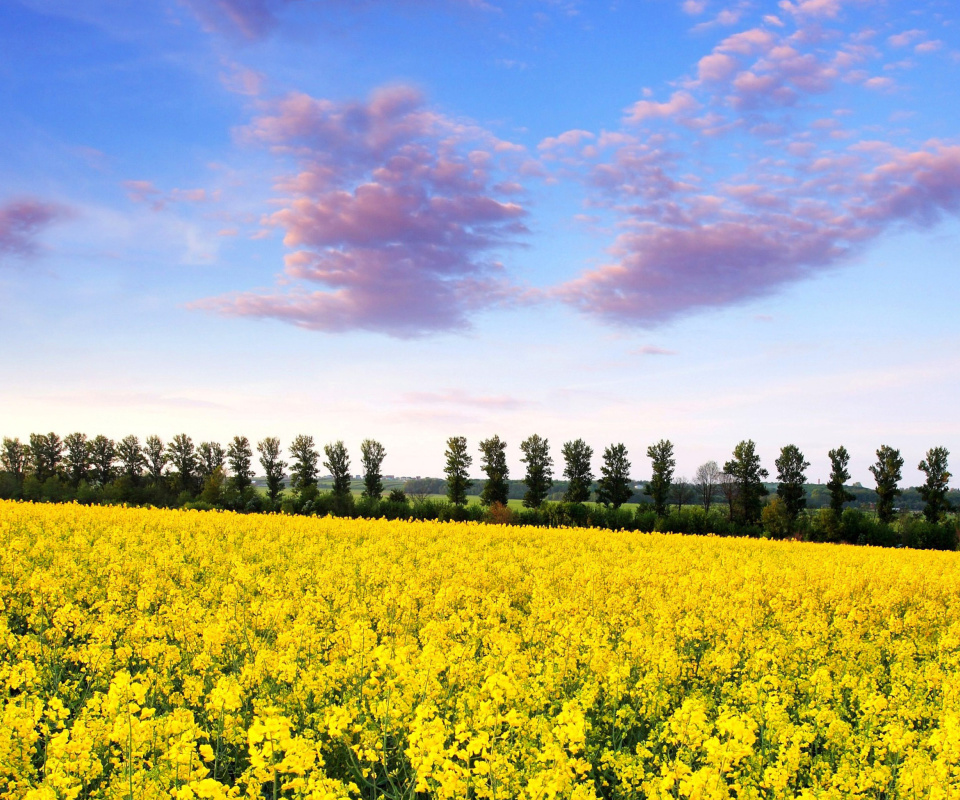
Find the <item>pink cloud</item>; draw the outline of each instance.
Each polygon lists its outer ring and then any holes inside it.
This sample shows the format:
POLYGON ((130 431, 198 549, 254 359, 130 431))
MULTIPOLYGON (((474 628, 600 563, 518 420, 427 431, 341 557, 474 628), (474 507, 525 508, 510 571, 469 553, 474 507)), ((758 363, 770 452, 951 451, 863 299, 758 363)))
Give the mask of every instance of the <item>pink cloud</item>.
POLYGON ((709 194, 690 188, 642 206, 629 206, 629 196, 619 193, 624 203, 617 206, 625 216, 622 230, 609 250, 614 260, 554 289, 553 296, 587 313, 624 325, 653 326, 697 309, 721 307, 770 294, 781 287, 836 265, 886 230, 899 225, 932 225, 946 214, 960 214, 960 146, 932 143, 917 152, 899 151, 869 140, 833 156, 822 156, 811 165, 809 178, 802 181, 788 174, 759 174, 757 183, 718 186, 709 194))
POLYGON ((924 37, 924 31, 916 29, 911 29, 888 37, 888 43, 895 48, 901 48, 909 46, 918 40, 924 37))
POLYGON ((721 53, 713 53, 702 58, 698 64, 698 76, 700 81, 717 82, 726 80, 736 71, 738 64, 737 60, 731 56, 721 53))
POLYGON ((148 204, 153 211, 161 211, 170 203, 200 203, 219 200, 219 192, 209 192, 203 188, 191 189, 183 189, 175 188, 167 192, 162 191, 152 181, 142 180, 129 180, 122 183, 127 192, 128 197, 132 202, 148 204))
POLYGON ((698 107, 698 103, 688 92, 678 91, 672 94, 669 101, 661 103, 648 100, 640 100, 633 104, 626 112, 625 121, 634 124, 638 124, 649 119, 661 119, 684 116, 698 107))
POLYGON ((47 227, 70 216, 69 210, 59 205, 29 198, 19 199, 0 205, 0 261, 6 257, 28 258, 35 255, 38 251, 37 239, 47 227))
POLYGON ((285 283, 295 283, 292 289, 237 293, 197 302, 193 305, 228 315, 279 319, 306 328, 325 331, 370 330, 405 337, 469 327, 469 317, 480 310, 534 301, 537 294, 513 285, 492 252, 512 245, 525 231, 526 209, 512 198, 521 191, 514 151, 486 132, 427 109, 421 94, 410 87, 399 86, 375 91, 366 102, 336 103, 297 93, 275 103, 268 113, 254 120, 242 136, 295 159, 296 170, 278 180, 280 208, 263 219, 265 227, 282 230, 284 244, 292 250, 285 258, 285 283))

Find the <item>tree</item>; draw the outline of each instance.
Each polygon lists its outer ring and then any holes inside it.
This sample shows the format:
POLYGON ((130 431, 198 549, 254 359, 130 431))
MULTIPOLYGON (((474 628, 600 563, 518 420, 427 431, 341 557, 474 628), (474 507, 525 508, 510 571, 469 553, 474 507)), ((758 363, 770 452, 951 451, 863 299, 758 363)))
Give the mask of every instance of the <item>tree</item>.
POLYGON ((778 477, 778 482, 777 494, 783 503, 788 519, 792 523, 806 506, 805 490, 804 485, 806 481, 805 471, 810 466, 797 446, 791 444, 783 447, 779 456, 775 461, 778 477))
POLYGON ((0 454, 0 465, 4 471, 13 476, 17 484, 18 489, 22 488, 23 482, 29 459, 29 450, 27 446, 20 442, 19 438, 12 439, 4 437, 0 454))
POLYGON ((344 499, 350 494, 351 482, 349 455, 343 441, 339 440, 334 443, 325 445, 324 450, 327 459, 322 463, 333 477, 333 494, 339 499, 344 499))
POLYGON ((59 470, 62 458, 63 445, 59 436, 53 432, 46 434, 30 434, 30 459, 32 463, 36 479, 41 485, 50 478, 56 476, 59 470))
POLYGON ((652 497, 657 516, 663 517, 666 513, 670 486, 676 466, 674 455, 673 444, 668 440, 662 440, 648 447, 647 454, 652 463, 652 477, 647 486, 647 493, 652 497))
POLYGON ((164 468, 167 462, 166 450, 163 442, 159 436, 153 435, 147 437, 145 441, 144 452, 147 470, 150 475, 152 482, 156 485, 161 484, 163 480, 164 468))
POLYGON ((522 482, 528 487, 522 502, 525 508, 540 508, 553 484, 553 460, 549 453, 549 442, 535 433, 519 445, 524 455, 521 460, 526 466, 526 474, 522 482))
POLYGON ((366 438, 361 444, 361 461, 363 468, 363 475, 364 485, 363 496, 373 500, 381 500, 383 489, 381 467, 386 455, 385 448, 380 442, 366 438))
POLYGON ((711 460, 698 467, 695 474, 694 484, 697 495, 706 513, 708 513, 721 483, 721 471, 715 461, 711 460))
POLYGON ((484 487, 481 492, 480 499, 482 505, 489 506, 496 502, 506 506, 508 502, 509 490, 509 471, 506 459, 506 442, 497 435, 478 443, 481 454, 481 469, 487 477, 484 487))
POLYGON ((77 432, 65 436, 63 442, 66 453, 63 459, 64 468, 68 482, 76 489, 82 481, 87 479, 91 464, 90 446, 87 435, 83 433, 77 432))
POLYGON ((120 462, 122 474, 128 477, 132 484, 138 484, 147 462, 137 436, 133 435, 128 435, 117 444, 117 456, 120 462))
POLYGON ((743 440, 734 448, 732 460, 725 463, 723 470, 733 476, 737 488, 736 507, 743 524, 757 524, 760 520, 763 503, 761 499, 769 493, 762 482, 770 473, 761 466, 760 458, 755 451, 755 443, 751 440, 743 440))
POLYGON ((580 438, 564 443, 561 450, 565 463, 563 476, 568 480, 568 486, 563 498, 566 502, 581 503, 589 501, 592 483, 594 478, 591 467, 591 461, 594 451, 580 438))
POLYGON ((670 495, 673 501, 677 506, 677 512, 681 511, 683 506, 693 495, 693 487, 686 477, 682 476, 672 481, 670 487, 670 495))
POLYGON ((173 467, 175 471, 175 479, 178 490, 182 492, 195 493, 199 463, 194 445, 191 438, 185 432, 174 436, 167 446, 167 460, 173 467))
POLYGON ((300 434, 294 439, 289 449, 293 460, 291 465, 290 484, 300 497, 307 499, 314 497, 317 493, 319 452, 315 448, 313 436, 300 434))
POLYGON ((252 485, 253 471, 251 467, 253 455, 251 446, 247 436, 235 436, 228 446, 227 453, 227 459, 232 475, 233 486, 241 498, 252 485))
POLYGON ((728 472, 724 471, 720 473, 719 482, 719 486, 721 494, 728 505, 728 520, 733 521, 735 511, 735 507, 738 497, 738 491, 736 478, 728 472))
POLYGON ((284 488, 284 470, 287 464, 280 459, 281 450, 279 438, 274 437, 267 437, 259 442, 257 448, 260 455, 260 462, 265 472, 269 499, 272 504, 276 504, 280 494, 284 488))
POLYGON ((830 507, 838 517, 842 513, 844 504, 855 499, 855 495, 845 489, 845 483, 850 479, 848 468, 850 456, 844 445, 827 452, 831 463, 831 474, 826 486, 830 494, 830 507))
POLYGON ((464 506, 467 501, 467 491, 472 484, 469 478, 469 469, 472 464, 473 458, 468 454, 466 437, 450 437, 447 441, 447 448, 445 453, 446 463, 444 471, 446 477, 447 495, 451 503, 458 506, 464 506))
POLYGON ((938 522, 942 515, 951 509, 951 505, 946 498, 949 486, 951 475, 948 470, 948 463, 949 451, 944 447, 934 447, 927 451, 925 459, 919 463, 918 469, 926 474, 926 480, 923 486, 919 487, 920 495, 925 504, 923 511, 924 515, 929 522, 938 522))
POLYGON ((599 503, 617 508, 629 500, 633 493, 630 478, 631 463, 627 457, 627 451, 624 444, 620 443, 605 448, 603 455, 603 463, 600 469, 601 476, 598 482, 597 499, 599 503))
POLYGON ((883 444, 876 452, 877 462, 868 468, 876 480, 877 504, 877 517, 881 522, 888 523, 892 521, 894 516, 894 500, 903 492, 898 488, 898 484, 901 479, 901 471, 904 461, 899 451, 883 444))
POLYGON ((116 447, 114 441, 103 435, 97 435, 90 443, 90 447, 92 474, 96 483, 103 488, 113 479, 114 471, 114 464, 116 460, 116 447))
POLYGON ((225 461, 225 453, 221 445, 216 442, 202 442, 197 449, 199 477, 203 483, 218 469, 222 471, 225 461))

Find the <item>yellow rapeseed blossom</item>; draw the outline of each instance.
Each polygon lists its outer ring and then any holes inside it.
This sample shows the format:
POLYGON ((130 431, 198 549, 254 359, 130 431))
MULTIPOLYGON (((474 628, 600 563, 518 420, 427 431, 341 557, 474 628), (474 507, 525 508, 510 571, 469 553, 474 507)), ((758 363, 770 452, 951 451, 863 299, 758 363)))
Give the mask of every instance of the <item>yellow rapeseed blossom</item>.
POLYGON ((960 554, 589 530, 307 518, 0 502, 0 800, 232 800, 281 797, 297 800, 549 799, 832 800, 960 800, 960 554))

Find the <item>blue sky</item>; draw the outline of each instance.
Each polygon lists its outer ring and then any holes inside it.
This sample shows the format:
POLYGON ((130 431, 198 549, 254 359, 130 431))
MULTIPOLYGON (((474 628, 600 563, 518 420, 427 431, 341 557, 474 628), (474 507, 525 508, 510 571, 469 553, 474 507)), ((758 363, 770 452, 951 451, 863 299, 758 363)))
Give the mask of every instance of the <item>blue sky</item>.
POLYGON ((184 430, 199 440, 311 433, 320 443, 343 438, 356 456, 361 438, 378 437, 388 448, 387 472, 439 475, 447 436, 505 437, 519 478, 519 441, 535 431, 555 445, 581 436, 597 450, 620 440, 628 446, 637 478, 649 473, 645 448, 662 437, 675 441, 681 474, 712 458, 722 463, 740 439, 754 438, 769 470, 781 446, 795 442, 811 460, 810 478, 826 479, 826 450, 843 443, 852 453, 854 479, 870 485, 867 469, 880 443, 903 450, 905 485, 921 481, 913 467, 933 445, 958 449, 957 254, 960 250, 960 34, 951 2, 644 0, 594 3, 557 0, 175 0, 145 4, 16 0, 0 7, 0 303, 1 434, 24 437, 37 430, 170 436, 184 430))

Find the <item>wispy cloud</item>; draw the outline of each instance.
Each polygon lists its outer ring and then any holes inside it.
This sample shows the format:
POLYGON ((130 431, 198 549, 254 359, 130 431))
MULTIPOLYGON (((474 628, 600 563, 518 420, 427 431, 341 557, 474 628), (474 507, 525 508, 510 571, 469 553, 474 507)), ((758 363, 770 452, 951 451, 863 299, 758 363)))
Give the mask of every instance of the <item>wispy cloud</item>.
POLYGON ((71 211, 62 205, 31 198, 24 198, 0 204, 0 264, 8 257, 24 258, 36 255, 39 248, 38 239, 46 229, 55 223, 71 216, 71 211))

